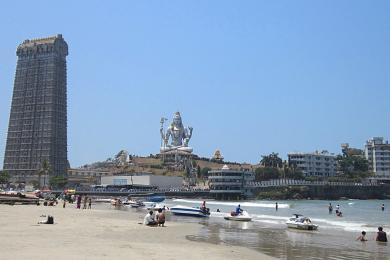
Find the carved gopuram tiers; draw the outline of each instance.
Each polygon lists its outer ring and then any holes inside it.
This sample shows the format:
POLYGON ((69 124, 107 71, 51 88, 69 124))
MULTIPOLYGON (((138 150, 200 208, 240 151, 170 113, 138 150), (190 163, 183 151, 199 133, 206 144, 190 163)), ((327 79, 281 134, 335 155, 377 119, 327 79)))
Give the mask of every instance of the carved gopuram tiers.
POLYGON ((3 168, 15 179, 21 181, 29 181, 37 178, 37 172, 42 166, 42 161, 47 160, 50 165, 50 175, 65 175, 68 167, 67 154, 67 81, 66 58, 68 54, 68 46, 60 34, 53 37, 29 40, 25 40, 17 49, 18 60, 16 70, 6 146, 3 168))

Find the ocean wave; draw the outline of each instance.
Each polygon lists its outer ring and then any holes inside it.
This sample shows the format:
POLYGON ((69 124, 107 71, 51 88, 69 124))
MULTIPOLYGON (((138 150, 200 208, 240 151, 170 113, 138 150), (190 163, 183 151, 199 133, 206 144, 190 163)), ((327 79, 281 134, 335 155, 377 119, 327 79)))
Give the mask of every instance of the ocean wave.
POLYGON ((318 218, 312 218, 312 221, 316 223, 322 223, 326 224, 319 227, 326 228, 341 228, 345 230, 346 231, 363 231, 361 230, 370 231, 376 231, 376 227, 368 225, 367 223, 357 222, 342 221, 332 220, 318 218))
MULTIPOLYGON (((242 207, 254 207, 271 208, 275 208, 275 204, 273 203, 265 203, 245 202, 232 202, 212 201, 207 201, 207 204, 212 205, 230 206, 234 206, 235 208, 239 203, 241 206, 242 207)), ((200 200, 195 200, 177 199, 173 199, 173 201, 178 202, 183 202, 200 204, 204 201, 200 200)), ((277 205, 280 208, 288 208, 290 207, 289 204, 281 203, 277 205)))
POLYGON ((259 219, 253 219, 253 221, 258 222, 270 224, 276 224, 274 225, 280 224, 284 224, 284 222, 277 221, 273 220, 259 219))

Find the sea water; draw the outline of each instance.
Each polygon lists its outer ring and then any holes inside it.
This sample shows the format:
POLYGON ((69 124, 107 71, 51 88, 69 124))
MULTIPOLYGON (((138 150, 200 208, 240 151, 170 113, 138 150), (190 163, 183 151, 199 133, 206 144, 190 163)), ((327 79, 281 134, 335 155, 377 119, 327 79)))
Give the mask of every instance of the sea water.
MULTIPOLYGON (((201 219, 172 216, 170 221, 191 222, 198 222, 201 226, 199 234, 194 236, 188 236, 188 239, 214 243, 223 243, 248 247, 282 259, 390 259, 390 243, 381 243, 374 241, 378 225, 383 227, 390 234, 390 200, 349 200, 335 201, 313 200, 279 201, 265 201, 255 200, 234 202, 230 201, 207 201, 206 206, 210 208, 211 214, 209 218, 201 219), (301 214, 311 218, 314 223, 319 225, 318 231, 304 231, 288 229, 285 223, 293 214, 301 214), (224 220, 224 216, 235 209, 238 204, 254 218, 252 222, 237 222, 224 220), (363 230, 367 232, 366 238, 370 240, 366 242, 355 241, 363 230), (344 217, 336 216, 335 211, 338 204, 344 217), (328 208, 330 202, 333 207, 333 212, 329 215, 328 208), (381 210, 381 204, 385 204, 385 211, 381 210), (278 202, 278 210, 276 210, 276 202, 278 202)), ((178 199, 172 199, 164 202, 168 207, 174 205, 195 206, 200 207, 202 200, 178 199)))

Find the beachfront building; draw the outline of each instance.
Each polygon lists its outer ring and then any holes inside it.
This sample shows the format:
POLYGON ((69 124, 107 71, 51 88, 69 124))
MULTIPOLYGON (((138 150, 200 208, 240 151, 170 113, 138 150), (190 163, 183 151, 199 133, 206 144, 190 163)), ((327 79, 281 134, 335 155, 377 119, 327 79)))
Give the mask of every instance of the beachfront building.
POLYGON ((86 168, 72 168, 68 169, 67 174, 68 185, 73 187, 74 186, 85 186, 96 185, 100 183, 100 180, 102 176, 112 176, 114 172, 107 170, 102 169, 86 168))
POLYGON ((122 175, 106 176, 102 176, 101 179, 100 185, 105 186, 113 185, 116 186, 137 185, 141 185, 145 187, 156 187, 160 189, 178 189, 182 188, 183 184, 183 178, 176 176, 168 176, 156 175, 144 173, 135 173, 131 175, 122 175))
POLYGON ((331 154, 326 151, 316 151, 312 153, 294 152, 288 154, 288 163, 290 167, 295 167, 300 170, 305 176, 309 176, 328 177, 336 175, 337 166, 335 154, 331 154))
POLYGON ((18 57, 15 76, 13 94, 10 113, 8 132, 5 151, 3 168, 9 173, 14 180, 24 182, 38 179, 37 172, 42 166, 43 162, 47 161, 50 166, 50 175, 65 175, 68 167, 67 154, 67 86, 66 57, 68 53, 68 46, 61 34, 52 37, 28 40, 19 45, 16 53, 18 57))
POLYGON ((390 145, 388 141, 384 141, 384 137, 373 137, 366 142, 364 154, 369 163, 369 170, 375 174, 375 177, 390 177, 390 145))
POLYGON ((217 199, 224 200, 237 200, 250 197, 253 195, 251 186, 248 184, 256 180, 253 172, 246 170, 231 170, 226 164, 220 169, 216 170, 212 170, 207 173, 209 174, 208 178, 210 193, 212 195, 217 199))

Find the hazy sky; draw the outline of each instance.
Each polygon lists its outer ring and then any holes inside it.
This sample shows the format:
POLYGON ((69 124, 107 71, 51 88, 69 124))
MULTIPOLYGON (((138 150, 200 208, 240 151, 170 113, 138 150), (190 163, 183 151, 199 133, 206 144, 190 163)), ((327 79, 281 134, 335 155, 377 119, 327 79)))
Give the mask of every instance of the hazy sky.
POLYGON ((367 138, 374 136, 390 137, 390 1, 146 1, 68 1, 7 1, 1 4, 0 13, 0 168, 2 167, 16 63, 16 46, 25 39, 50 36, 61 33, 69 45, 68 71, 68 158, 72 167, 111 157, 123 148, 132 154, 145 155, 158 152, 160 143, 159 124, 161 116, 171 119, 175 111, 180 110, 185 125, 194 127, 193 137, 190 143, 197 155, 210 157, 218 147, 227 160, 257 163, 261 155, 276 151, 285 158, 288 151, 311 151, 325 149, 335 153, 340 153, 340 143, 346 142, 361 148, 367 138))

